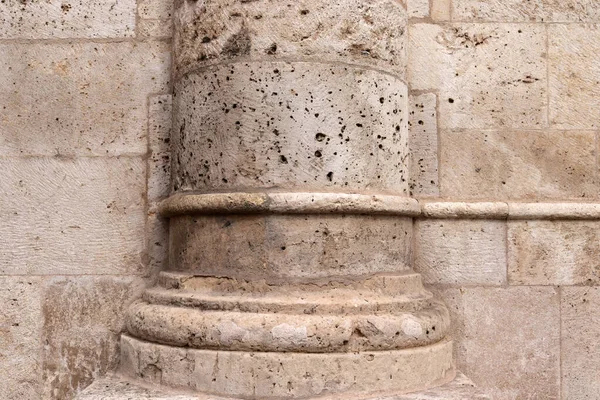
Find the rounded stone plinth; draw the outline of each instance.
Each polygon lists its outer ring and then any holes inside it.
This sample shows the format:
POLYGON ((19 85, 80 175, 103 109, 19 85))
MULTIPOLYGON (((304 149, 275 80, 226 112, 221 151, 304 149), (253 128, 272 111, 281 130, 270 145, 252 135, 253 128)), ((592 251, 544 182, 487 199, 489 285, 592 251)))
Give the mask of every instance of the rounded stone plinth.
POLYGON ((455 374, 452 358, 452 342, 445 340, 426 346, 401 350, 347 353, 241 352, 235 351, 203 350, 168 346, 142 341, 123 335, 121 343, 121 369, 125 374, 149 382, 223 396, 269 399, 282 398, 305 398, 340 393, 344 398, 365 396, 380 392, 404 393, 439 386, 452 380, 455 374))

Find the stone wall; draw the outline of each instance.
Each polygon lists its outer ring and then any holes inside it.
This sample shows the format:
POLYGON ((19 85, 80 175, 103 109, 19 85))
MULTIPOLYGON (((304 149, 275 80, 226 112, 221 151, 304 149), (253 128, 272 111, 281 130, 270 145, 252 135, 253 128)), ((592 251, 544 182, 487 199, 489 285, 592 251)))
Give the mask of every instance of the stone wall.
MULTIPOLYGON (((81 2, 9 0, 0 3, 0 161, 4 177, 0 181, 0 366, 0 399, 67 399, 116 365, 123 311, 163 264, 166 226, 156 215, 156 203, 169 192, 171 0, 134 0, 81 2)), ((524 201, 598 201, 597 135, 600 99, 600 28, 593 24, 600 16, 600 5, 588 0, 408 0, 408 78, 411 96, 412 195, 421 199, 453 201, 498 201, 508 205, 524 201)), ((600 287, 600 219, 509 218, 501 215, 468 213, 458 218, 421 218, 415 223, 414 266, 445 300, 452 312, 458 367, 496 399, 593 399, 600 390, 598 346, 600 287)))
POLYGON ((153 204, 164 192, 168 179, 165 147, 170 127, 170 68, 170 1, 140 0, 45 1, 7 0, 0 4, 0 221, 0 399, 68 399, 118 363, 118 337, 123 328, 123 312, 161 262, 163 242, 154 238, 164 229, 153 213, 153 204))
MULTIPOLYGON (((597 202, 599 195, 597 142, 600 98, 600 27, 591 24, 600 17, 600 3, 586 0, 409 0, 409 85, 412 91, 412 107, 413 195, 420 198, 435 198, 447 201, 499 201, 509 208, 522 202, 597 202)), ((570 399, 597 398, 600 390, 598 346, 600 293, 599 285, 600 223, 596 218, 581 220, 572 215, 560 217, 548 207, 548 215, 517 218, 463 213, 463 218, 419 220, 416 225, 415 267, 446 301, 453 314, 455 351, 460 369, 496 399, 570 399)))

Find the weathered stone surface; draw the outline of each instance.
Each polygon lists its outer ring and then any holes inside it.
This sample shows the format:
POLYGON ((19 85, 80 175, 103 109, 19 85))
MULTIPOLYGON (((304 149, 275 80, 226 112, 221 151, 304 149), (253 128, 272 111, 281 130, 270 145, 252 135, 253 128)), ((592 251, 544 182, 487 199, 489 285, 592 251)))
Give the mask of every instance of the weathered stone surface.
POLYGON ((165 198, 169 195, 170 189, 171 165, 171 157, 170 146, 172 122, 172 95, 160 95, 151 97, 149 101, 149 145, 148 186, 148 201, 151 208, 153 208, 156 202, 165 198))
POLYGON ((165 92, 169 90, 169 50, 166 44, 153 42, 89 43, 80 42, 55 44, 0 44, 0 143, 0 155, 113 155, 137 153, 142 154, 147 152, 147 96, 151 93, 165 92))
POLYGON ((442 196, 475 199, 548 199, 552 198, 569 199, 598 198, 598 174, 595 166, 595 132, 575 131, 441 131, 441 192, 442 196))
POLYGON ((506 223, 502 221, 476 220, 419 220, 416 225, 415 236, 414 260, 415 270, 422 274, 425 282, 435 284, 455 284, 464 285, 475 284, 500 285, 506 282, 506 223))
MULTIPOLYGON (((173 389, 168 390, 128 379, 119 375, 112 375, 97 381, 76 398, 80 400, 129 400, 133 399, 140 400, 224 400, 226 399, 207 394, 191 393, 173 389)), ((361 396, 361 400, 489 400, 489 397, 480 392, 468 378, 458 372, 456 378, 451 382, 438 387, 412 394, 379 396, 367 398, 361 396)), ((320 396, 319 399, 326 400, 340 399, 335 395, 333 396, 320 396)))
POLYGON ((145 187, 144 180, 145 162, 140 158, 82 158, 78 159, 33 157, 29 158, 0 158, 2 205, 0 209, 0 274, 91 274, 138 273, 142 267, 141 261, 144 244, 143 240, 145 219, 143 195, 145 187))
POLYGON ((525 222, 509 222, 508 241, 508 259, 509 279, 511 284, 534 285, 576 285, 580 284, 593 285, 600 285, 600 222, 596 221, 527 221, 525 222))
POLYGON ((153 211, 151 211, 147 217, 146 226, 147 260, 146 264, 147 266, 145 272, 148 275, 152 275, 167 268, 169 256, 168 254, 169 230, 169 223, 168 219, 161 217, 153 211))
POLYGON ((192 215, 170 218, 170 270, 191 272, 244 279, 265 279, 269 282, 277 282, 290 279, 317 279, 331 277, 355 277, 376 273, 404 271, 408 269, 410 256, 409 251, 412 234, 412 219, 399 217, 352 215, 246 215, 196 216, 192 215))
POLYGON ((42 373, 44 387, 43 398, 60 400, 70 398, 91 383, 99 376, 116 367, 118 363, 118 343, 120 334, 124 329, 124 312, 132 300, 139 295, 142 283, 140 279, 136 278, 107 276, 103 277, 91 277, 55 277, 48 280, 45 285, 43 295, 43 308, 44 322, 42 340, 44 344, 42 373))
POLYGON ((559 296, 556 288, 546 287, 513 287, 511 288, 465 288, 458 290, 462 298, 463 315, 457 312, 452 316, 464 325, 464 336, 458 336, 464 348, 464 359, 458 363, 466 375, 483 391, 495 400, 508 400, 534 398, 545 399, 558 399, 560 395, 560 321, 559 296))
POLYGON ((409 141, 411 169, 410 170, 410 192, 413 197, 437 197, 439 193, 438 164, 438 140, 436 103, 437 99, 436 95, 432 93, 416 95, 409 96, 409 141))
POLYGON ((22 38, 26 39, 59 38, 104 38, 125 37, 134 36, 136 18, 135 11, 136 5, 135 0, 126 0, 114 2, 98 0, 93 0, 77 2, 67 2, 58 0, 30 1, 9 0, 0 2, 0 38, 8 38, 13 39, 22 38))
POLYGON ((600 17, 600 6, 595 0, 542 0, 534 1, 512 0, 453 0, 453 19, 472 22, 478 21, 505 22, 527 22, 531 21, 548 22, 585 22, 596 23, 600 17))
MULTIPOLYGON (((510 217, 509 212, 509 207, 516 203, 496 202, 467 202, 437 201, 434 200, 430 201, 421 201, 422 218, 447 219, 489 219, 504 220, 510 217)), ((518 203, 521 204, 533 204, 531 203, 518 203)))
POLYGON ((170 37, 172 34, 172 17, 174 0, 139 0, 137 8, 139 17, 137 29, 137 34, 143 37, 170 37))
POLYGON ((431 5, 431 18, 435 21, 449 21, 451 18, 451 0, 429 0, 431 5))
POLYGON ((310 60, 321 62, 341 61, 348 63, 375 66, 403 77, 405 73, 406 58, 405 53, 406 11, 402 4, 395 0, 341 0, 333 2, 326 0, 298 1, 289 3, 265 0, 246 1, 228 0, 211 0, 202 2, 181 2, 175 13, 176 32, 174 37, 175 63, 179 75, 206 64, 243 57, 276 59, 280 58, 310 60))
POLYGON ((246 188, 271 188, 310 191, 352 191, 363 190, 408 193, 408 166, 407 91, 404 83, 382 72, 348 66, 298 62, 291 63, 249 62, 221 66, 187 76, 176 85, 174 134, 173 139, 173 185, 175 190, 242 190, 246 188))
POLYGON ((310 354, 306 353, 251 352, 235 352, 181 348, 150 343, 123 336, 122 341, 122 369, 124 373, 151 383, 160 383, 170 386, 190 389, 234 397, 251 395, 257 398, 303 398, 341 392, 345 396, 364 395, 374 387, 382 391, 416 390, 450 381, 454 376, 451 353, 451 342, 445 341, 429 346, 403 350, 353 353, 310 354))
POLYGON ((7 399, 39 400, 41 396, 40 377, 42 369, 40 365, 40 354, 42 350, 42 343, 40 339, 43 323, 41 293, 41 279, 37 277, 12 277, 0 276, 0 283, 0 344, 0 394, 0 398, 7 399))
POLYGON ((546 45, 545 27, 534 24, 451 24, 447 25, 415 24, 410 28, 408 75, 412 90, 439 90, 439 123, 441 128, 473 128, 488 129, 496 127, 509 128, 537 128, 545 126, 547 122, 546 88, 547 84, 546 45))
POLYGON ((562 364, 562 399, 594 399, 600 392, 600 381, 597 374, 600 369, 599 347, 600 325, 600 288, 596 287, 585 288, 581 287, 563 287, 561 303, 562 317, 562 340, 561 344, 562 364))
POLYGON ((424 18, 429 17, 430 11, 430 0, 407 0, 407 13, 409 18, 424 18))
MULTIPOLYGON (((600 79, 600 72, 597 67, 600 62, 600 27, 596 25, 553 25, 548 27, 549 37, 549 91, 550 125, 560 128, 568 128, 597 129, 600 125, 600 116, 597 111, 600 106, 600 89, 597 83, 600 79)), ((600 2, 595 6, 600 17, 600 2)))

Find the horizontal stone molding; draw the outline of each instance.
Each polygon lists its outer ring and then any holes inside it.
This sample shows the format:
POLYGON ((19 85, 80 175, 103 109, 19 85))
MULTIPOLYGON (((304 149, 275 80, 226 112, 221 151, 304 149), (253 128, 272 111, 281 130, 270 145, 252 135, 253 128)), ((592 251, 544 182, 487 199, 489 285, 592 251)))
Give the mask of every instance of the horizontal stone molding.
POLYGON ((429 218, 452 219, 488 219, 511 220, 600 220, 600 203, 580 202, 458 202, 445 201, 447 202, 421 202, 422 217, 429 218))
POLYGON ((235 213, 250 214, 262 213, 283 214, 326 214, 330 213, 349 214, 378 214, 410 216, 418 216, 421 212, 417 200, 406 197, 391 195, 377 195, 334 193, 294 193, 262 192, 258 193, 242 192, 232 193, 186 194, 175 194, 161 203, 159 210, 162 215, 168 217, 189 214, 231 214, 235 213))
POLYGON ((484 219, 507 220, 600 220, 600 203, 586 202, 500 202, 420 201, 405 196, 379 194, 274 192, 235 192, 231 193, 176 193, 160 204, 159 211, 165 217, 190 214, 329 214, 361 214, 394 215, 438 219, 484 219))

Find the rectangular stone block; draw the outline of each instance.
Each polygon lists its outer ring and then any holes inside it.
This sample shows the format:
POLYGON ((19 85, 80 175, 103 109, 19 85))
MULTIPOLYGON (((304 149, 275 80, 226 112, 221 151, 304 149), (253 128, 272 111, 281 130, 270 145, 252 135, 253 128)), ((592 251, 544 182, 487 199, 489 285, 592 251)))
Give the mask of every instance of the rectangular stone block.
POLYGON ((414 267, 417 272, 421 273, 425 282, 432 284, 444 284, 469 285, 473 284, 488 285, 500 285, 506 283, 506 222, 489 220, 421 220, 417 221, 415 233, 414 267))
POLYGON ((600 4, 593 0, 540 0, 534 1, 512 0, 453 0, 453 19, 462 21, 513 22, 528 22, 532 21, 547 22, 597 22, 600 18, 600 4))
POLYGON ((451 18, 451 0, 430 0, 431 6, 431 16, 432 20, 437 21, 449 21, 451 18))
POLYGON ((0 155, 100 155, 143 154, 147 152, 147 98, 149 94, 169 91, 169 75, 170 53, 168 44, 158 42, 80 43, 38 44, 0 44, 0 143, 0 155))
POLYGON ((41 277, 14 277, 0 276, 0 340, 0 399, 37 400, 41 398, 40 359, 42 348, 41 336, 43 320, 42 314, 41 289, 41 277))
POLYGON ((438 159, 438 139, 436 103, 437 99, 436 95, 432 93, 427 93, 423 94, 409 96, 409 142, 411 162, 410 179, 410 191, 412 196, 417 197, 439 197, 438 159))
POLYGON ((149 149, 150 153, 149 157, 148 178, 148 201, 152 209, 155 203, 167 197, 170 191, 171 162, 170 155, 170 143, 172 120, 172 95, 160 95, 158 96, 152 96, 149 100, 149 149))
POLYGON ((523 285, 600 285, 600 222, 596 221, 525 221, 523 222, 509 222, 508 241, 508 256, 509 278, 510 284, 523 285))
POLYGON ((541 287, 479 288, 460 288, 458 292, 453 292, 452 304, 453 322, 463 329, 463 334, 456 336, 457 346, 462 350, 458 352, 458 366, 477 386, 480 390, 495 400, 538 399, 560 399, 560 311, 559 294, 555 288, 541 287))
POLYGON ((145 203, 143 198, 145 190, 145 161, 141 158, 81 158, 77 159, 59 158, 13 158, 0 158, 0 169, 3 175, 0 181, 1 204, 0 211, 0 249, 0 274, 68 274, 106 274, 139 273, 142 268, 142 257, 144 248, 145 203))
MULTIPOLYGON (((552 25, 548 26, 549 38, 549 112, 550 124, 558 128, 565 128, 598 129, 600 125, 600 114, 598 110, 600 106, 600 87, 598 83, 600 76, 600 26, 594 25, 570 25, 552 25)), ((597 3, 596 8, 600 15, 600 3, 597 3)))
POLYGON ((43 377, 43 399, 70 399, 100 376, 115 368, 118 363, 120 333, 124 330, 124 313, 131 301, 139 296, 143 283, 140 278, 107 276, 103 277, 91 277, 53 277, 46 282, 43 293, 43 310, 44 320, 42 340, 44 344, 42 373, 43 377))
POLYGON ((138 3, 138 14, 139 18, 138 25, 138 34, 143 37, 170 37, 172 34, 172 26, 173 0, 140 0, 138 3))
POLYGON ((105 38, 128 37, 133 36, 135 31, 136 11, 136 0, 111 1, 97 0, 92 0, 76 2, 56 0, 33 1, 19 0, 8 0, 0 2, 0 38, 19 39, 76 38, 105 38))
POLYGON ((596 169, 595 132, 576 131, 441 131, 440 179, 442 196, 470 199, 576 199, 593 199, 598 197, 598 174, 596 169))
POLYGON ((445 25, 413 24, 409 32, 409 48, 408 77, 413 90, 439 90, 439 128, 539 128, 547 125, 547 76, 546 35, 544 26, 536 24, 451 24, 445 25))
POLYGON ((596 399, 600 390, 600 343, 598 339, 600 335, 600 287, 563 287, 561 303, 562 319, 562 340, 561 344, 562 362, 562 399, 596 399))

